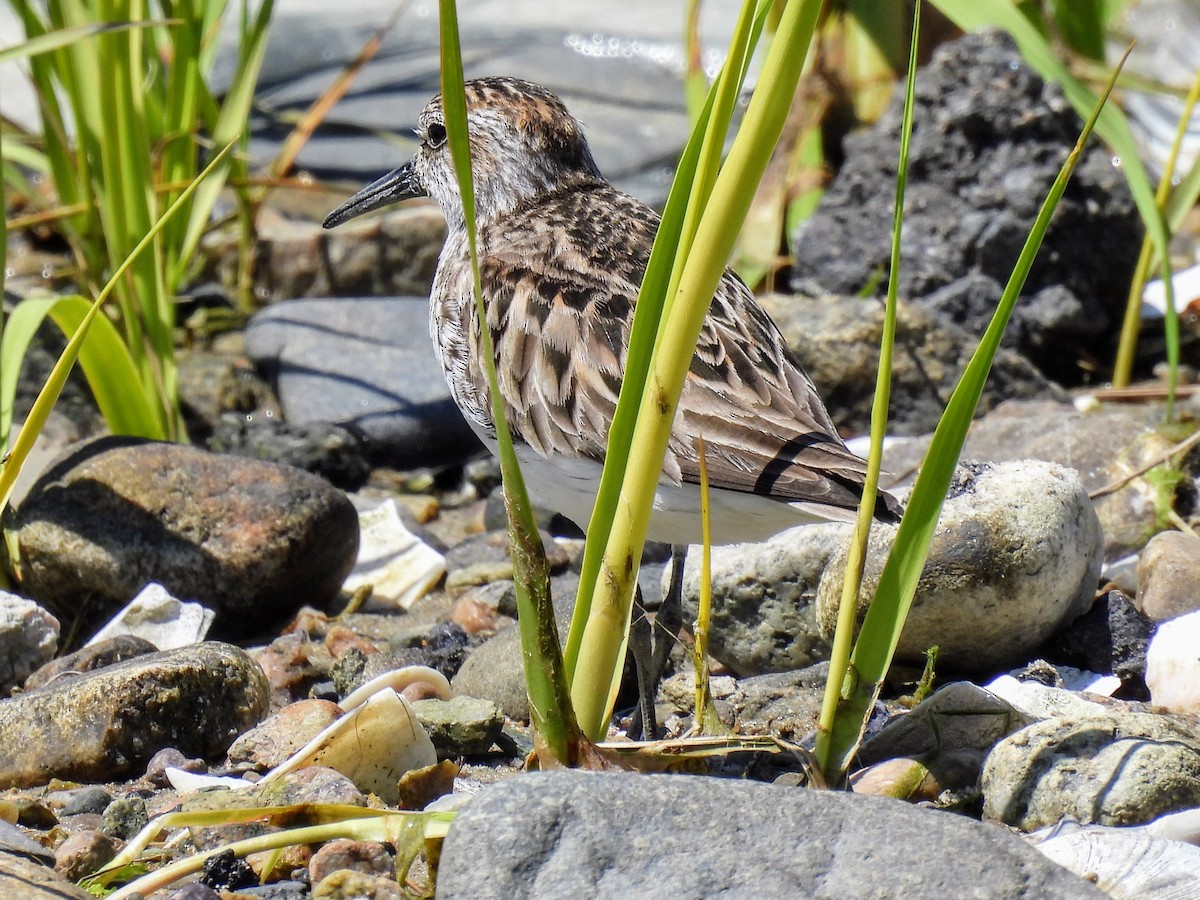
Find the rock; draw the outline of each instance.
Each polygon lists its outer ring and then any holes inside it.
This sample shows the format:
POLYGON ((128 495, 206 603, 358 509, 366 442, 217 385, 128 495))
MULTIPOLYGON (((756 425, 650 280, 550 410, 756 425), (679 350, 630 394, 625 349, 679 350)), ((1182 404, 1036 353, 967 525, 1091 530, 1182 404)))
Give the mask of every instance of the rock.
POLYGON ((964 788, 975 784, 987 753, 998 741, 1036 720, 992 693, 968 682, 955 682, 940 689, 906 714, 892 718, 883 728, 865 740, 858 754, 859 763, 870 766, 896 758, 910 758, 921 763, 942 787, 964 788))
POLYGON ((987 683, 986 690, 1009 705, 1030 721, 1067 717, 1080 718, 1107 716, 1112 707, 1101 702, 1102 698, 1098 695, 1074 691, 1033 681, 1022 681, 1010 675, 1002 675, 987 683))
MULTIPOLYGON (((190 346, 177 353, 180 403, 188 434, 194 441, 203 443, 215 452, 237 452, 230 449, 211 446, 214 429, 227 428, 244 422, 252 432, 254 423, 278 421, 280 417, 276 401, 268 385, 258 377, 242 352, 240 331, 221 336, 221 350, 190 346)), ((224 308, 236 306, 238 300, 222 290, 207 291, 202 288, 191 293, 187 300, 201 307, 201 316, 213 306, 224 308)))
POLYGON ((131 840, 147 825, 149 820, 145 800, 138 796, 130 795, 113 801, 102 813, 100 832, 122 841, 131 840))
MULTIPOLYGON (((471 652, 451 682, 455 694, 490 700, 509 718, 515 721, 529 721, 529 705, 525 685, 519 627, 515 624, 502 630, 471 652)), ((578 575, 573 572, 551 578, 551 591, 558 628, 560 644, 565 642, 578 589, 578 575)))
MULTIPOLYGON (((444 220, 436 208, 428 205, 411 206, 331 232, 324 231, 315 223, 332 206, 331 202, 308 214, 309 222, 281 215, 268 204, 259 220, 257 239, 252 248, 250 270, 255 276, 254 295, 259 302, 291 301, 295 298, 373 296, 428 295, 438 255, 446 233, 444 220)), ((244 263, 244 249, 236 228, 216 231, 205 240, 204 276, 230 286, 238 284, 239 264, 244 263)), ((399 164, 398 158, 380 166, 380 172, 399 164)))
POLYGON ((1121 694, 1130 699, 1144 699, 1147 647, 1155 625, 1137 610, 1130 598, 1121 591, 1115 589, 1106 592, 1097 600, 1092 608, 1056 634, 1047 650, 1048 657, 1057 662, 1100 673, 1111 673, 1119 677, 1128 693, 1121 694))
MULTIPOLYGON (((869 432, 884 313, 883 305, 877 299, 826 295, 811 299, 769 294, 759 299, 807 370, 836 423, 847 431, 869 432)), ((898 306, 896 348, 893 359, 892 402, 889 412, 889 435, 920 435, 934 430, 947 400, 976 347, 980 337, 902 300, 898 306)), ((979 413, 985 413, 1009 398, 1059 398, 1063 393, 1027 360, 1004 347, 998 353, 980 402, 979 413)))
MULTIPOLYGON (((449 550, 445 556, 448 588, 508 579, 512 581, 512 569, 509 537, 506 530, 498 530, 468 537, 449 550)), ((571 563, 571 555, 547 532, 540 532, 550 571, 555 574, 560 573, 571 563)))
POLYGON ((214 454, 188 447, 123 438, 102 438, 73 451, 48 470, 14 516, 16 562, 22 587, 53 609, 75 613, 86 598, 90 609, 116 611, 153 580, 178 597, 203 603, 218 612, 216 631, 233 637, 259 630, 306 604, 322 604, 334 597, 353 564, 358 541, 357 513, 344 495, 317 477, 283 466, 214 454))
MULTIPOLYGON (((919 662, 928 646, 940 646, 939 665, 959 671, 986 673, 1008 664, 1022 662, 1064 622, 1072 620, 1091 606, 1100 570, 1103 536, 1087 495, 1074 472, 1057 465, 1032 461, 995 464, 961 463, 954 477, 897 651, 898 661, 919 662)), ((824 634, 833 636, 845 567, 845 547, 830 559, 818 589, 817 620, 824 634)), ((860 599, 859 622, 877 584, 896 527, 876 525, 873 529, 860 599)))
POLYGON ((429 734, 440 759, 452 759, 462 756, 472 756, 487 753, 500 735, 504 725, 504 716, 492 701, 462 696, 448 700, 432 699, 419 700, 412 703, 413 712, 429 734))
POLYGON ((1142 551, 1137 572, 1139 590, 1134 600, 1138 609, 1155 622, 1163 622, 1200 609, 1200 536, 1175 530, 1156 534, 1142 551))
POLYGON ((1129 713, 1098 717, 1049 719, 1029 726, 1000 741, 986 759, 981 778, 985 817, 1028 831, 1058 822, 1066 816, 1084 824, 1135 825, 1200 803, 1200 742, 1193 730, 1154 714, 1129 713))
MULTIPOLYGON (((1012 39, 999 31, 972 33, 941 47, 916 79, 916 118, 924 124, 912 136, 899 294, 980 336, 1042 202, 1083 125, 1056 85, 1045 83, 1022 59, 1012 39)), ((1110 355, 1110 337, 1119 325, 1142 230, 1128 187, 1103 144, 1086 147, 1024 288, 1009 329, 1011 342, 1056 381, 1080 382, 1079 359, 1110 355)), ((845 140, 846 161, 822 197, 818 210, 794 234, 794 283, 799 289, 853 295, 870 283, 881 296, 887 281, 891 211, 902 100, 899 93, 878 124, 845 140)))
MULTIPOLYGON (((729 668, 734 675, 747 676, 800 669, 828 658, 829 646, 817 627, 815 605, 817 586, 830 557, 848 537, 849 529, 842 524, 793 528, 761 543, 712 547, 712 608, 709 654, 729 668)), ((693 623, 699 611, 701 552, 689 553, 684 575, 682 599, 684 622, 693 623)))
POLYGON ((19 897, 23 900, 91 900, 92 895, 75 886, 72 882, 49 868, 12 853, 0 852, 0 896, 19 897))
POLYGON ((215 617, 215 612, 197 603, 185 603, 172 596, 162 585, 150 583, 88 641, 89 645, 101 644, 119 636, 131 636, 143 639, 159 650, 175 649, 203 641, 215 617))
POLYGON ((111 861, 120 848, 120 842, 111 836, 95 831, 83 831, 71 835, 59 845, 55 852, 54 869, 65 878, 74 882, 94 873, 111 861))
POLYGON ((1103 897, 1089 883, 1052 864, 1014 836, 992 826, 882 798, 709 778, 568 772, 523 775, 492 785, 459 811, 444 842, 438 876, 438 895, 446 900, 524 897, 613 896, 662 896, 664 891, 679 897, 752 896, 758 898, 830 897, 847 898, 963 896, 964 885, 986 885, 986 897, 1103 897), (654 840, 629 841, 628 826, 633 821, 654 840), (920 835, 920 840, 897 840, 896 835, 920 835))
MULTIPOLYGON (((769 735, 796 742, 805 740, 816 728, 825 684, 828 676, 828 663, 820 663, 797 671, 776 673, 740 679, 723 676, 710 678, 710 691, 717 714, 725 724, 739 733, 769 735)), ((695 689, 694 671, 689 667, 663 681, 659 695, 679 713, 694 715, 695 689)))
POLYGON ((227 758, 229 766, 249 765, 261 771, 275 767, 301 748, 324 729, 342 716, 343 710, 336 704, 326 700, 308 699, 292 703, 237 738, 229 748, 227 758))
POLYGON ((1200 712, 1200 658, 1197 653, 1200 642, 1200 610, 1161 624, 1150 641, 1146 656, 1146 683, 1154 703, 1176 712, 1195 713, 1200 712))
MULTIPOLYGON (((994 462, 1036 458, 1075 469, 1089 493, 1105 491, 1093 501, 1105 535, 1105 560, 1114 560, 1141 548, 1160 528, 1158 509, 1164 503, 1163 486, 1143 476, 1133 477, 1172 448, 1180 437, 1161 428, 1163 406, 1100 405, 1082 409, 1052 401, 1010 401, 1001 405, 973 425, 964 449, 963 458, 994 462)), ((1194 472, 1188 468, 1174 493, 1180 497, 1195 493, 1194 472)), ((885 468, 902 473, 905 467, 885 456, 885 468)))
POLYGON ((111 794, 106 790, 98 786, 88 786, 72 790, 52 792, 48 798, 53 805, 61 804, 58 810, 59 816, 63 818, 89 814, 101 814, 113 800, 111 794))
POLYGON ((5 695, 53 658, 59 637, 59 622, 48 612, 30 600, 5 591, 0 591, 0 695, 5 695))
POLYGON ((342 425, 318 422, 295 424, 283 421, 280 416, 250 415, 220 421, 204 444, 210 451, 273 462, 295 467, 318 475, 343 490, 357 490, 366 482, 371 470, 366 439, 342 425))
POLYGON ((370 875, 384 877, 395 874, 395 857, 384 844, 373 841, 358 841, 347 839, 335 839, 323 844, 314 854, 309 863, 308 869, 311 882, 315 884, 334 872, 340 870, 351 870, 370 875))
POLYGON ((402 894, 394 876, 386 878, 344 869, 332 873, 313 887, 312 896, 313 900, 402 900, 402 894))
POLYGON ((186 754, 209 757, 223 753, 235 737, 259 721, 267 710, 267 683, 260 669, 242 650, 229 645, 210 642, 187 648, 144 656, 0 702, 0 787, 43 785, 53 778, 87 781, 109 781, 140 773, 155 752, 173 746, 186 754))
POLYGON ((85 646, 79 650, 53 660, 40 668, 27 679, 24 685, 26 692, 45 686, 61 676, 72 677, 146 654, 156 652, 157 648, 147 640, 125 634, 85 646))
POLYGON ((247 353, 275 385, 287 422, 294 425, 321 422, 344 426, 366 437, 373 462, 403 469, 454 465, 481 453, 481 446, 452 401, 428 334, 428 297, 406 297, 295 301, 266 308, 253 317, 246 332, 247 353))

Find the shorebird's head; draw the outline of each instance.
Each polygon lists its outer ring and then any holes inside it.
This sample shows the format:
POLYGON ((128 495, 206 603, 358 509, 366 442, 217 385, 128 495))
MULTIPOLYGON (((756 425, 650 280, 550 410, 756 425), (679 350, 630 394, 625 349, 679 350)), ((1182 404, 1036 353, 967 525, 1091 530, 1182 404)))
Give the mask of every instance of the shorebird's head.
MULTIPOLYGON (((507 212, 549 190, 560 189, 580 180, 594 180, 600 177, 581 127, 556 95, 536 84, 513 78, 483 78, 465 83, 465 90, 477 220, 488 221, 507 212)), ((406 199, 425 195, 438 202, 451 228, 463 223, 462 205, 448 142, 441 95, 432 99, 419 116, 417 133, 422 145, 410 161, 364 188, 327 216, 323 227, 331 228, 364 213, 406 199)))

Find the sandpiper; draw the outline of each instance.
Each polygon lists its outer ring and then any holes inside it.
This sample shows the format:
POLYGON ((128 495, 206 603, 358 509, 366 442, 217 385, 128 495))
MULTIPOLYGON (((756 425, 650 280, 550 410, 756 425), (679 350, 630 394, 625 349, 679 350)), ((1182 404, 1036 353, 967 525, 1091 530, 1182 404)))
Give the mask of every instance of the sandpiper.
MULTIPOLYGON (((529 488, 542 503, 584 526, 589 522, 622 377, 633 310, 659 220, 652 208, 613 187, 599 172, 579 123, 554 94, 539 85, 512 78, 484 78, 466 83, 481 281, 505 411, 529 488)), ((699 436, 704 436, 714 544, 761 540, 793 525, 852 520, 860 499, 866 463, 846 449, 812 383, 746 285, 727 269, 716 291, 686 379, 654 506, 649 537, 681 547, 700 541, 699 436)), ((494 452, 497 444, 481 357, 463 210, 449 150, 441 99, 435 96, 419 116, 420 147, 413 159, 364 188, 325 218, 325 228, 404 199, 427 195, 440 206, 449 227, 431 293, 430 329, 452 395, 471 427, 494 452)), ((888 493, 877 494, 876 517, 894 521, 900 507, 888 493)), ((684 553, 675 552, 673 583, 678 583, 684 553)))

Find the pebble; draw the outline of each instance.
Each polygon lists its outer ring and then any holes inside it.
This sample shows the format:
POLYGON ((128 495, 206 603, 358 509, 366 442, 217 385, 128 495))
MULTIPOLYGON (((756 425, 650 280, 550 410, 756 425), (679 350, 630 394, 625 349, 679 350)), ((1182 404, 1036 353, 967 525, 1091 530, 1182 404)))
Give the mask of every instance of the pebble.
POLYGON ((386 878, 344 869, 332 873, 313 887, 312 900, 402 900, 402 894, 394 876, 386 878))
POLYGON ((955 682, 939 689, 907 713, 892 718, 877 732, 864 741, 858 754, 859 763, 870 767, 895 758, 910 758, 923 764, 942 786, 956 788, 974 787, 986 755, 998 741, 1032 723, 1035 719, 988 691, 968 682, 955 682))
POLYGON ((120 841, 113 837, 97 831, 82 831, 71 835, 56 848, 54 870, 69 880, 75 882, 97 871, 108 863, 116 855, 120 848, 120 841))
POLYGON ((1128 699, 1149 699, 1145 692, 1146 654, 1148 645, 1155 628, 1154 623, 1137 609, 1130 597, 1120 590, 1112 589, 1098 598, 1092 608, 1058 632, 1045 652, 1054 661, 1103 674, 1111 673, 1120 678, 1128 699))
MULTIPOLYGON (((712 611, 709 652, 735 675, 748 676, 800 669, 828 658, 829 647, 816 622, 816 590, 829 559, 848 538, 849 528, 839 525, 816 525, 790 529, 765 542, 712 547, 711 555, 712 611)), ((685 567, 682 596, 684 621, 690 624, 698 614, 702 554, 697 550, 689 553, 685 567)))
POLYGON ((369 441, 373 462, 398 468, 441 467, 461 463, 481 453, 483 449, 452 400, 428 335, 428 296, 382 298, 305 299, 280 303, 263 309, 252 318, 246 332, 246 352, 275 385, 287 422, 294 424, 325 422, 343 425, 364 435, 369 441))
MULTIPOLYGON (((528 722, 530 714, 528 697, 526 693, 519 628, 515 622, 472 651, 453 678, 451 683, 455 694, 491 700, 510 720, 528 722)), ((565 641, 578 588, 578 574, 569 572, 551 578, 551 593, 558 629, 560 643, 565 641)))
POLYGON ((1086 824, 1135 825, 1200 803, 1200 740, 1190 728, 1154 714, 1112 711, 1108 716, 1064 717, 1036 722, 1000 741, 987 756, 979 784, 984 798, 983 816, 1026 831, 1054 824, 1067 817, 1086 824))
POLYGON ((336 704, 327 700, 307 699, 290 704, 238 738, 228 749, 227 762, 231 767, 250 766, 262 772, 280 764, 340 717, 344 711, 336 704))
POLYGON ((124 438, 101 438, 68 453, 43 475, 16 514, 14 525, 21 587, 52 609, 75 610, 83 598, 107 615, 117 611, 152 580, 164 585, 171 593, 217 610, 217 631, 232 636, 259 631, 307 603, 320 605, 334 597, 354 562, 358 541, 357 514, 345 495, 317 477, 285 466, 210 453, 190 447, 124 438))
POLYGON ((308 866, 309 877, 314 885, 337 870, 352 870, 368 875, 386 877, 395 872, 395 860, 393 854, 384 844, 373 841, 360 841, 348 839, 335 839, 324 844, 313 855, 308 866))
POLYGON ((75 676, 156 651, 156 646, 143 638, 125 635, 111 638, 89 644, 74 652, 50 661, 31 675, 24 684, 25 691, 30 691, 43 687, 62 676, 75 676))
POLYGON ((6 591, 0 591, 0 695, 5 695, 28 678, 32 673, 53 658, 59 640, 59 622, 53 615, 32 601, 6 591))
POLYGON ((1146 656, 1146 681, 1153 703, 1175 712, 1188 713, 1200 713, 1200 653, 1196 652, 1200 644, 1200 610, 1162 623, 1150 641, 1146 656))
MULTIPOLYGON (((820 663, 797 671, 774 673, 738 679, 726 676, 710 678, 710 690, 716 712, 723 722, 740 733, 755 735, 773 735, 785 740, 801 742, 815 729, 819 716, 824 686, 828 673, 828 663, 820 663)), ((677 713, 694 714, 695 676, 691 665, 685 670, 666 679, 661 686, 660 695, 677 713)))
POLYGON ((450 759, 487 753, 499 737, 504 725, 504 714, 489 700, 460 696, 448 700, 434 699, 417 700, 411 704, 414 715, 427 731, 440 759, 450 759))
POLYGON ((1135 600, 1138 609, 1154 622, 1164 622, 1200 609, 1200 536, 1178 531, 1167 531, 1154 535, 1142 551, 1137 570, 1138 590, 1135 600))
POLYGON ((704 897, 796 898, 963 897, 964 886, 986 884, 987 897, 1099 898, 1105 896, 1085 881, 1049 862, 1021 839, 994 826, 882 798, 713 778, 563 772, 525 774, 490 786, 459 811, 443 844, 437 888, 439 898, 482 900, 523 896, 664 896, 704 897), (629 840, 631 823, 653 839, 629 840))
MULTIPOLYGON (((960 463, 943 509, 897 650, 897 661, 921 664, 927 647, 939 646, 939 667, 970 673, 987 673, 1008 665, 1021 663, 1062 625, 1086 611, 1093 601, 1101 564, 1103 534, 1087 494, 1074 471, 1054 464, 1030 460, 995 464, 960 463)), ((817 620, 824 634, 832 638, 842 591, 846 554, 845 547, 831 558, 817 592, 817 620)), ((876 586, 896 530, 895 526, 874 526, 859 603, 860 622, 876 586)))
POLYGON ((107 781, 140 774, 156 751, 172 746, 189 755, 208 757, 222 754, 235 737, 259 721, 267 711, 267 682, 258 666, 241 649, 225 644, 209 642, 186 648, 143 656, 0 702, 0 787, 29 786, 47 783, 52 778, 86 781, 107 781))

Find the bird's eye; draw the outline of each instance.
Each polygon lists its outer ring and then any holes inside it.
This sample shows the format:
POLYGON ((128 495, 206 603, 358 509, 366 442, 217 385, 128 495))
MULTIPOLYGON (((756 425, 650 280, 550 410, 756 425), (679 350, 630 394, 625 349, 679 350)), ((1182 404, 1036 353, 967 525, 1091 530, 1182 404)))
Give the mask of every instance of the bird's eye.
POLYGON ((437 123, 432 123, 428 126, 426 135, 428 144, 433 148, 437 148, 444 144, 447 138, 447 133, 444 125, 437 123))

